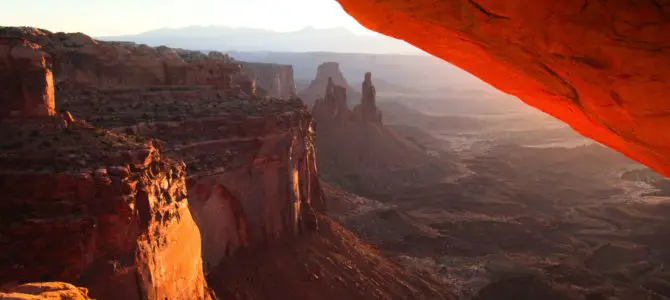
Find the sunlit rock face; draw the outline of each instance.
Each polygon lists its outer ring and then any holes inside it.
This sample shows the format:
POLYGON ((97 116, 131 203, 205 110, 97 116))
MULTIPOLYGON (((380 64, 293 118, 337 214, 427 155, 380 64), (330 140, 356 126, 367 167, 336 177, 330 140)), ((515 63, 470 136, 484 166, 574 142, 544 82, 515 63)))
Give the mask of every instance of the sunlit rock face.
POLYGON ((314 229, 317 224, 315 212, 324 207, 316 172, 313 120, 302 103, 296 99, 282 100, 274 98, 251 98, 228 95, 222 98, 216 90, 159 89, 153 88, 149 90, 102 91, 64 91, 58 94, 67 104, 63 106, 77 117, 89 120, 97 126, 140 135, 155 137, 165 142, 162 149, 166 155, 187 162, 187 190, 190 209, 201 235, 202 253, 205 270, 208 271, 246 247, 264 247, 282 237, 294 236, 314 229))
POLYGON ((378 32, 404 40, 473 74, 503 91, 517 96, 527 103, 564 121, 581 133, 605 144, 670 176, 670 131, 664 129, 670 125, 670 71, 670 4, 666 1, 591 1, 587 0, 555 1, 546 0, 532 1, 455 0, 451 1, 405 0, 338 0, 345 10, 365 26, 378 32))
POLYGON ((0 208, 0 287, 12 282, 52 280, 71 282, 88 289, 93 297, 99 299, 209 299, 210 295, 205 282, 202 266, 199 231, 191 215, 186 197, 185 167, 183 163, 163 157, 151 141, 94 128, 82 123, 64 124, 57 118, 25 119, 5 119, 0 125, 0 145, 3 149, 0 161, 0 190, 3 196, 0 208))
POLYGON ((23 300, 46 299, 75 300, 88 300, 92 299, 88 295, 88 290, 84 288, 79 288, 67 283, 59 282, 47 282, 43 283, 28 283, 14 286, 5 290, 0 289, 0 299, 5 300, 23 300))
POLYGON ((185 163, 162 156, 154 141, 136 136, 132 137, 94 127, 84 122, 74 120, 70 114, 65 112, 59 117, 54 117, 54 88, 48 56, 36 45, 21 39, 0 39, 0 87, 2 92, 0 122, 0 246, 0 299, 48 299, 87 299, 86 291, 58 283, 23 285, 4 293, 5 287, 19 283, 57 280, 74 283, 89 290, 95 299, 211 299, 211 294, 206 284, 202 267, 200 233, 191 215, 186 194, 186 168, 185 163))
POLYGON ((40 46, 21 38, 6 38, 0 37, 0 118, 17 117, 49 116, 55 114, 55 105, 53 83, 53 76, 51 70, 51 56, 42 50, 40 46))

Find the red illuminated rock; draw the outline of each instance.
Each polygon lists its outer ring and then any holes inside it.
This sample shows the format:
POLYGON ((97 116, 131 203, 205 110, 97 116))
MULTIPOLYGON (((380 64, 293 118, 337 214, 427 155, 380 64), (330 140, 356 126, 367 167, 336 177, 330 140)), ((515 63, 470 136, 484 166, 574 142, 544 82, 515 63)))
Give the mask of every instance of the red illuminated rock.
POLYGON ((28 283, 16 286, 4 291, 0 288, 0 300, 33 300, 42 299, 65 300, 90 300, 87 289, 83 288, 79 288, 67 283, 57 282, 48 282, 44 283, 28 283))
POLYGON ((315 227, 315 211, 319 211, 323 205, 317 177, 312 119, 302 103, 295 99, 283 100, 271 98, 258 98, 251 102, 244 98, 225 98, 224 102, 212 90, 171 90, 166 88, 147 91, 113 91, 91 94, 86 91, 79 91, 87 96, 70 93, 66 106, 76 117, 89 120, 97 126, 154 137, 164 141, 163 149, 166 155, 186 162, 188 173, 187 186, 190 208, 202 236, 202 255, 207 271, 237 254, 240 249, 266 246, 281 238, 308 232, 315 227), (109 115, 106 111, 114 111, 116 115, 109 115))
POLYGON ((365 26, 378 32, 404 40, 473 74, 503 91, 517 96, 527 103, 564 121, 581 133, 605 144, 670 176, 670 131, 666 130, 670 124, 670 102, 666 100, 670 95, 670 56, 667 51, 670 47, 670 4, 666 1, 524 1, 460 0, 456 1, 400 0, 338 0, 345 10, 365 26))
POLYGON ((15 117, 24 117, 47 116, 55 114, 55 107, 53 83, 53 76, 51 70, 51 57, 42 50, 40 46, 21 38, 6 38, 0 37, 0 118, 15 117))
POLYGON ((185 167, 183 163, 164 158, 148 141, 128 138, 120 134, 76 123, 65 129, 59 119, 5 120, 0 126, 0 137, 3 154, 0 160, 0 190, 4 193, 0 204, 0 248, 0 283, 51 280, 71 282, 89 289, 94 298, 105 299, 208 299, 209 294, 203 275, 199 231, 191 216, 186 198, 185 167))
MULTIPOLYGON (((200 234, 190 212, 186 196, 185 163, 162 157, 153 141, 95 128, 83 122, 78 122, 66 111, 58 117, 53 116, 53 88, 50 69, 38 47, 19 39, 13 39, 5 44, 0 72, 3 97, 2 104, 9 104, 0 117, 0 190, 3 196, 0 205, 0 287, 17 282, 34 282, 46 280, 73 282, 90 290, 93 297, 100 299, 211 299, 211 294, 206 284, 202 267, 200 234), (46 99, 51 99, 51 109, 44 109, 46 99)), ((18 298, 30 296, 59 299, 84 299, 75 293, 51 284, 34 284, 20 287, 18 298)))

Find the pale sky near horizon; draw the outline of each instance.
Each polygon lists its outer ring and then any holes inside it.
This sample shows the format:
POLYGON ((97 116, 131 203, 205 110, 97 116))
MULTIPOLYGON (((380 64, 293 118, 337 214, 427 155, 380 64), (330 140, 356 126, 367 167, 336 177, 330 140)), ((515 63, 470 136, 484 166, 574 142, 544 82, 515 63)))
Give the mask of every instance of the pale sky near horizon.
POLYGON ((259 28, 277 31, 293 31, 307 27, 324 28, 343 27, 360 34, 371 33, 343 11, 340 5, 334 0, 157 0, 0 0, 0 26, 29 26, 42 28, 52 31, 81 32, 94 36, 106 36, 135 34, 161 28, 178 28, 190 26, 221 26, 259 28))

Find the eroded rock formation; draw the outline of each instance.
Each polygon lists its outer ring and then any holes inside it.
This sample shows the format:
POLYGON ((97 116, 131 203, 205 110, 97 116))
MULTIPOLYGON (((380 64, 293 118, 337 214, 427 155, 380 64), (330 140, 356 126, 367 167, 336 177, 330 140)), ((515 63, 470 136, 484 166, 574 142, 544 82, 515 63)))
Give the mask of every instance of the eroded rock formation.
POLYGON ((186 161, 188 172, 187 188, 192 212, 202 235, 203 255, 207 268, 214 267, 241 248, 264 245, 282 236, 296 234, 315 226, 314 211, 323 206, 317 179, 311 118, 300 101, 294 100, 260 99, 251 103, 244 99, 228 98, 222 101, 215 91, 198 89, 192 91, 182 90, 122 91, 93 92, 83 91, 64 94, 69 100, 65 107, 76 116, 90 120, 98 126, 159 138, 165 142, 164 151, 173 157, 186 161), (114 111, 114 115, 108 115, 106 111, 114 111))
POLYGON ((47 116, 55 114, 55 105, 53 84, 53 77, 51 69, 51 56, 43 51, 41 47, 22 38, 8 38, 0 37, 0 119, 10 117, 24 117, 47 116))
MULTIPOLYGON (((3 193, 0 210, 3 225, 0 230, 0 283, 53 280, 70 282, 89 289, 92 296, 101 299, 209 299, 211 295, 204 279, 203 267, 209 271, 244 248, 262 247, 280 238, 314 230, 317 226, 316 212, 324 206, 317 178, 311 117, 300 100, 253 97, 253 85, 248 93, 237 93, 227 72, 205 71, 205 78, 196 74, 185 81, 173 80, 174 68, 155 70, 155 61, 171 66, 175 52, 185 64, 199 70, 230 63, 222 55, 112 43, 99 43, 81 34, 52 34, 41 30, 3 28, 0 35, 9 36, 19 33, 23 38, 42 44, 60 70, 55 72, 60 116, 40 118, 4 118, 0 124, 0 189, 3 193), (75 117, 113 130, 97 129, 75 117), (139 136, 159 137, 160 142, 139 136), (114 55, 125 55, 121 61, 114 55), (114 77, 120 74, 130 78, 114 77)), ((21 95, 25 80, 19 84, 7 84, 8 95, 21 95)), ((43 89, 53 95, 53 84, 43 89)), ((2 69, 3 73, 13 74, 16 69, 2 69)), ((24 97, 14 102, 22 104, 29 100, 24 97)), ((39 74, 50 74, 47 65, 39 74)))
POLYGON ((230 88, 230 76, 240 70, 240 65, 222 53, 216 52, 204 53, 164 47, 153 48, 148 46, 125 42, 107 42, 97 41, 82 33, 54 33, 44 30, 32 28, 0 27, 0 37, 23 38, 35 44, 42 46, 43 50, 52 56, 53 62, 54 81, 59 88, 87 87, 104 88, 141 86, 180 85, 209 85, 221 88, 230 88))
POLYGON ((88 300, 92 299, 88 295, 88 290, 84 288, 79 288, 67 283, 57 282, 49 282, 45 283, 29 283, 18 285, 6 290, 0 289, 0 299, 5 300, 31 300, 42 299, 65 300, 88 300))
POLYGON ((332 78, 332 83, 346 89, 346 93, 350 99, 356 99, 360 94, 349 85, 343 75, 339 68, 339 64, 336 62, 327 62, 320 65, 317 70, 317 74, 315 78, 305 90, 301 91, 298 95, 306 104, 311 106, 315 103, 317 99, 324 97, 324 93, 329 83, 329 78, 332 78))
POLYGON ((0 282, 52 280, 71 282, 89 288, 93 296, 102 299, 154 299, 192 297, 203 299, 208 297, 200 256, 200 236, 190 213, 186 196, 185 167, 183 163, 162 157, 150 141, 125 136, 79 123, 72 124, 66 128, 60 120, 53 118, 28 120, 4 120, 0 126, 3 154, 0 164, 0 188, 4 196, 0 203, 3 225, 0 229, 0 246, 3 250, 0 259, 0 282))
POLYGON ((347 104, 347 92, 346 88, 335 84, 331 76, 329 79, 325 91, 324 98, 317 99, 312 110, 312 115, 319 120, 350 120, 352 117, 352 113, 347 104))
POLYGON ((663 129, 668 127, 670 102, 666 101, 670 93, 670 57, 668 53, 670 45, 670 4, 665 1, 519 1, 461 0, 457 1, 355 0, 338 0, 345 10, 365 26, 378 32, 404 40, 468 71, 503 91, 517 96, 527 103, 568 123, 580 133, 605 144, 670 176, 670 132, 663 129))
POLYGON ((259 96, 258 89, 256 79, 252 75, 244 73, 240 73, 235 75, 233 81, 234 86, 246 95, 252 97, 260 96, 263 97, 267 95, 267 91, 262 88, 259 96))
POLYGON ((364 80, 362 84, 362 92, 361 103, 355 107, 353 112, 355 116, 360 122, 365 122, 382 123, 382 116, 381 111, 377 108, 376 101, 376 91, 375 87, 372 83, 372 76, 370 72, 366 72, 365 75, 364 80))
MULTIPOLYGON (((20 39, 13 39, 7 56, 2 56, 2 85, 3 95, 0 101, 10 114, 0 115, 0 187, 3 197, 0 203, 0 287, 16 282, 52 280, 71 282, 89 289, 94 297, 100 299, 211 299, 211 294, 206 284, 202 267, 200 235, 191 215, 186 197, 186 176, 184 163, 162 156, 152 140, 124 135, 93 127, 84 122, 76 121, 65 111, 58 117, 52 116, 54 87, 51 83, 51 65, 44 62, 47 56, 37 46, 20 39)), ((36 284, 19 287, 21 294, 29 290, 41 296, 81 298, 86 295, 64 290, 63 285, 36 284)))
POLYGON ((266 96, 276 98, 285 99, 289 99, 296 96, 296 90, 293 72, 293 67, 290 65, 285 65, 266 63, 257 63, 243 62, 242 65, 243 72, 248 74, 255 79, 257 86, 266 91, 266 96))

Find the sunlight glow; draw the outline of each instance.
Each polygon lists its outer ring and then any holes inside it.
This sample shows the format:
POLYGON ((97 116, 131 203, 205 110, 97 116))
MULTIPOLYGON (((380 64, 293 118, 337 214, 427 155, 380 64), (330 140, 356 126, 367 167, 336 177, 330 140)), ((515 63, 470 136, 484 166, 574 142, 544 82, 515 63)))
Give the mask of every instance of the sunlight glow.
POLYGON ((344 12, 335 0, 195 0, 188 1, 179 0, 101 0, 97 1, 83 0, 3 0, 0 12, 0 26, 31 26, 47 29, 52 31, 83 32, 93 36, 105 36, 134 34, 162 28, 176 28, 192 26, 222 26, 255 28, 279 31, 295 31, 306 27, 323 28, 343 27, 358 34, 373 34, 344 12))

